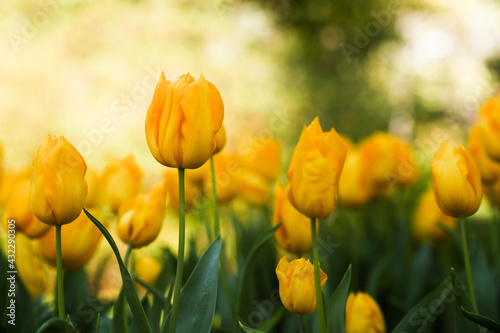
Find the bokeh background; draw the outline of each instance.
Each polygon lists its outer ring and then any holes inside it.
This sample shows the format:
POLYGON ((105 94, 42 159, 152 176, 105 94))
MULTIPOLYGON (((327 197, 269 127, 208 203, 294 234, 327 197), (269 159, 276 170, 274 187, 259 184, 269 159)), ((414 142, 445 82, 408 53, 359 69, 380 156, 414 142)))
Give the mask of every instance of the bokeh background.
POLYGON ((284 144, 284 166, 288 163, 291 150, 303 125, 318 114, 324 127, 334 126, 338 131, 358 140, 377 130, 387 130, 414 143, 419 161, 425 165, 445 137, 464 142, 466 128, 475 118, 479 104, 496 91, 500 67, 500 3, 488 0, 390 1, 368 0, 359 1, 283 0, 264 1, 208 0, 203 1, 117 0, 3 0, 0 9, 1 40, 0 139, 3 145, 6 168, 22 168, 31 161, 36 150, 48 133, 64 136, 77 147, 91 167, 100 168, 109 155, 121 157, 132 151, 147 175, 161 170, 146 148, 143 124, 156 82, 162 70, 171 81, 187 71, 196 77, 201 73, 220 88, 226 107, 225 122, 230 141, 246 131, 258 136, 259 131, 270 131, 284 144))

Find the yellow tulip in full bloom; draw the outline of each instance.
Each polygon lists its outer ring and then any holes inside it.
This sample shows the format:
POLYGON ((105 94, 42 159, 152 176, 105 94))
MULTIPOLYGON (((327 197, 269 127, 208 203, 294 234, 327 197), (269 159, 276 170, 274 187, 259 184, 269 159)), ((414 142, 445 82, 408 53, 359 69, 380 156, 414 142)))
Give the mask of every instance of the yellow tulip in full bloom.
POLYGON ((137 164, 133 155, 129 155, 122 159, 111 159, 107 165, 102 178, 104 188, 106 195, 106 199, 112 210, 116 213, 123 202, 134 197, 140 193, 142 187, 141 183, 142 173, 137 164))
POLYGON ((83 158, 73 145, 72 145, 63 137, 57 138, 53 138, 49 135, 44 143, 39 147, 36 158, 33 162, 30 195, 30 207, 34 215, 41 221, 47 224, 54 225, 61 225, 69 223, 76 219, 82 211, 87 195, 87 184, 84 178, 87 167, 83 158))
POLYGON ((226 135, 226 131, 224 125, 222 125, 220 129, 215 135, 216 148, 215 149, 213 153, 213 154, 217 154, 218 153, 225 147, 227 139, 226 135))
POLYGON ((38 255, 32 243, 28 238, 21 234, 17 234, 16 237, 16 261, 15 261, 17 270, 23 284, 26 288, 31 298, 36 300, 45 289, 47 277, 43 264, 38 255))
POLYGON ((486 101, 480 108, 478 120, 478 128, 482 143, 487 154, 495 161, 500 162, 500 96, 494 96, 486 101))
POLYGON ((286 191, 281 185, 277 184, 275 188, 274 199, 274 205, 273 226, 281 222, 282 224, 275 234, 275 238, 279 246, 288 252, 301 255, 310 251, 312 244, 310 219, 295 209, 288 199, 286 191))
POLYGON ((166 200, 165 185, 162 183, 154 186, 148 195, 142 194, 124 203, 120 208, 119 213, 119 217, 117 225, 117 232, 122 241, 128 244, 132 244, 133 248, 139 248, 150 244, 158 235, 161 229, 166 207, 166 200))
POLYGON ((473 126, 470 131, 469 135, 468 144, 468 148, 472 157, 477 165, 481 175, 481 181, 486 184, 490 184, 494 182, 498 179, 500 179, 500 163, 492 160, 486 152, 482 143, 480 139, 480 130, 477 126, 473 126))
MULTIPOLYGON (((314 266, 303 258, 288 262, 287 258, 283 257, 277 265, 276 272, 279 282, 279 292, 281 300, 286 309, 300 316, 308 315, 316 311, 317 307, 314 278, 314 266)), ((321 288, 322 290, 327 280, 326 274, 320 269, 320 279, 321 288)))
POLYGON ((341 138, 333 128, 329 132, 323 133, 317 116, 308 127, 304 127, 298 143, 293 154, 290 166, 288 172, 288 177, 290 185, 288 193, 290 201, 301 213, 311 218, 316 218, 325 219, 335 210, 337 202, 339 178, 343 168, 346 156, 347 147, 341 138))
POLYGON ((156 87, 152 101, 148 109, 145 124, 146 137, 149 149, 158 162, 168 167, 194 169, 200 167, 209 159, 216 147, 215 135, 221 128, 224 115, 224 106, 219 92, 213 84, 205 80, 202 74, 196 82, 190 74, 183 75, 175 82, 167 81, 163 73, 162 73, 156 87))
POLYGON ((432 188, 420 198, 413 221, 413 231, 416 237, 420 241, 424 241, 428 239, 435 241, 441 241, 448 238, 449 234, 439 226, 439 223, 450 228, 455 228, 456 222, 457 220, 443 213, 436 202, 432 188))
POLYGON ((362 292, 354 293, 351 292, 347 299, 345 311, 345 333, 385 333, 386 331, 385 322, 380 308, 373 298, 367 294, 362 292))
POLYGON ((482 196, 481 178, 478 168, 467 150, 462 146, 454 147, 446 140, 436 153, 431 163, 431 167, 434 193, 438 204, 442 211, 447 215, 455 217, 465 217, 474 214, 479 208, 481 204, 482 196))
MULTIPOLYGON (((102 235, 99 229, 91 222, 83 211, 82 211, 79 217, 72 223, 62 228, 61 233, 62 265, 65 270, 77 270, 85 265, 95 252, 102 235)), ((49 232, 39 239, 39 248, 41 257, 51 265, 56 266, 56 232, 54 227, 49 232)), ((91 214, 97 217, 97 211, 90 209, 91 214)))
POLYGON ((16 230, 22 231, 25 234, 30 238, 37 238, 42 236, 50 230, 50 225, 43 223, 36 218, 29 207, 30 185, 30 181, 27 179, 23 179, 16 184, 13 188, 10 196, 7 201, 4 213, 4 223, 7 224, 8 220, 13 219, 15 220, 16 230))

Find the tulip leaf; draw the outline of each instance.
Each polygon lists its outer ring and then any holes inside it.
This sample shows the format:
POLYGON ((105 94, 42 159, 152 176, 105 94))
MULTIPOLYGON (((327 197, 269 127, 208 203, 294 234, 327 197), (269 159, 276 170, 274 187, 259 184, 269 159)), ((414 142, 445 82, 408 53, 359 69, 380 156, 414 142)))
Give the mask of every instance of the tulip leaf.
POLYGON ((167 302, 166 301, 161 291, 156 288, 153 286, 147 283, 136 276, 134 276, 134 280, 143 287, 157 299, 161 304, 165 304, 167 302))
POLYGON ((465 286, 461 282, 458 278, 454 269, 452 267, 451 272, 451 276, 453 288, 454 296, 455 296, 454 303, 454 333, 466 333, 476 331, 478 331, 478 327, 468 320, 464 315, 461 310, 462 306, 466 306, 468 308, 473 308, 473 304, 465 286))
POLYGON ((248 271, 252 265, 257 252, 275 233, 281 225, 279 222, 278 224, 269 229, 262 234, 255 242, 249 253, 249 254, 244 263, 243 268, 241 274, 241 279, 238 292, 236 314, 238 319, 243 318, 242 308, 243 310, 243 304, 248 301, 244 298, 245 291, 249 284, 248 281, 250 274, 248 271))
POLYGON ((461 306, 461 310, 465 316, 466 317, 470 320, 494 332, 499 333, 500 333, 500 323, 497 322, 491 319, 484 316, 478 315, 480 314, 475 314, 466 310, 462 307, 461 306))
POLYGON ((330 298, 328 305, 327 314, 328 318, 335 318, 335 320, 329 320, 327 330, 328 333, 345 333, 345 308, 350 286, 351 272, 351 265, 350 265, 341 281, 335 290, 330 298))
POLYGON ((249 333, 265 333, 262 331, 250 328, 246 326, 239 321, 240 322, 238 322, 240 326, 243 330, 244 332, 249 333))
POLYGON ((110 245, 115 255, 118 262, 123 283, 123 290, 136 323, 141 332, 146 332, 151 333, 151 329, 145 313, 140 301, 133 281, 122 259, 117 246, 113 238, 104 226, 83 207, 84 212, 88 217, 100 230, 110 245))
POLYGON ((452 302, 449 298, 453 291, 453 286, 451 286, 450 278, 448 278, 428 294, 407 313, 394 329, 391 333, 420 332, 418 333, 428 332, 439 314, 443 313, 445 305, 452 302))
POLYGON ((101 316, 99 312, 97 316, 96 329, 96 333, 100 333, 101 321, 101 316))
POLYGON ((79 333, 79 331, 72 326, 72 325, 65 321, 59 318, 52 318, 43 324, 36 332, 37 333, 58 333, 62 332, 69 333, 79 333))
MULTIPOLYGON (((173 282, 175 274, 176 264, 176 259, 172 253, 167 248, 163 248, 161 257, 162 263, 162 268, 155 282, 154 287, 164 296, 168 286, 173 286, 173 282)), ((152 327, 153 333, 160 333, 161 318, 162 312, 166 315, 170 309, 171 306, 170 301, 171 297, 167 298, 168 301, 165 302, 165 297, 163 297, 163 303, 158 297, 154 297, 151 310, 148 314, 149 321, 152 327)), ((171 288, 171 292, 173 292, 173 288, 171 288)))
POLYGON ((128 320, 127 311, 125 299, 124 290, 122 289, 119 294, 114 304, 113 310, 112 327, 112 332, 115 333, 129 333, 128 320))

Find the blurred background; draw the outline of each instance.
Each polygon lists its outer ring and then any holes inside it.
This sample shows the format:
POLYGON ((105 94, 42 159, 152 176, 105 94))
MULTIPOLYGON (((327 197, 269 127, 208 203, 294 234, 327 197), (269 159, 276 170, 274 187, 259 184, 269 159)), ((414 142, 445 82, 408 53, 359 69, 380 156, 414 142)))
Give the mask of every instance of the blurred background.
POLYGON ((333 127, 357 141, 377 130, 387 130, 415 144, 418 161, 425 165, 446 136, 463 143, 468 125, 474 121, 479 104, 496 91, 500 67, 500 3, 488 0, 390 1, 368 0, 357 1, 285 0, 246 1, 214 0, 199 1, 121 0, 3 0, 0 9, 2 36, 0 43, 2 88, 0 92, 0 140, 4 147, 4 165, 10 169, 21 168, 30 163, 37 148, 48 134, 63 135, 76 146, 91 167, 102 169, 108 156, 122 157, 133 151, 142 169, 154 172, 161 170, 147 149, 143 127, 146 112, 161 70, 171 81, 188 71, 196 77, 202 74, 220 89, 226 108, 225 123, 230 141, 242 133, 273 135, 284 145, 284 165, 288 165, 290 154, 302 127, 318 114, 324 128, 333 127))

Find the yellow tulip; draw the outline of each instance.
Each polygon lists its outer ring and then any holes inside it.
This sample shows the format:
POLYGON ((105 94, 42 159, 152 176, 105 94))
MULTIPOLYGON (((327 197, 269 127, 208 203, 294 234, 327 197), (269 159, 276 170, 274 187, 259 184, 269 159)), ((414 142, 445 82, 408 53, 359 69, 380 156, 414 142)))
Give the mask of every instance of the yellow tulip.
POLYGON ((143 281, 151 285, 154 285, 162 269, 162 265, 159 260, 149 255, 142 255, 138 256, 134 264, 134 271, 137 277, 143 281))
POLYGON ((351 292, 348 297, 345 310, 345 333, 385 333, 386 331, 385 322, 380 308, 373 298, 367 294, 362 292, 355 293, 351 292))
POLYGON ((119 217, 117 225, 117 232, 122 241, 128 244, 132 244, 133 248, 139 248, 147 245, 156 239, 161 229, 166 207, 166 200, 165 185, 162 183, 154 186, 148 195, 142 194, 122 204, 119 211, 119 217))
POLYGON ((16 234, 16 260, 15 262, 17 271, 22 282, 32 299, 36 300, 45 289, 47 279, 45 270, 43 264, 38 255, 31 241, 22 234, 16 234))
MULTIPOLYGON (((79 217, 72 223, 61 228, 61 237, 62 265, 65 270, 76 270, 82 267, 88 262, 95 252, 102 235, 99 229, 91 222, 83 211, 79 217)), ((39 239, 39 249, 42 258, 52 266, 56 267, 56 235, 55 228, 51 228, 49 232, 39 239)), ((90 209, 91 214, 97 217, 97 211, 90 209)))
POLYGON ((481 204, 482 196, 481 178, 478 168, 467 150, 462 146, 454 147, 447 141, 445 141, 435 155, 431 163, 431 168, 433 180, 433 188, 437 203, 443 212, 447 215, 455 217, 463 217, 472 215, 478 210, 481 204))
POLYGON ((4 207, 8 199, 11 195, 12 191, 16 184, 24 179, 30 179, 31 170, 31 166, 30 168, 23 171, 13 172, 7 172, 4 176, 0 181, 0 207, 4 207))
POLYGON ((97 172, 92 169, 88 169, 84 179, 87 181, 88 187, 88 193, 87 198, 85 203, 85 207, 88 208, 98 207, 102 204, 103 200, 103 196, 104 188, 100 186, 102 186, 102 178, 97 172))
POLYGON ((146 137, 149 149, 156 160, 167 167, 194 169, 200 167, 209 159, 216 147, 215 135, 221 128, 224 115, 224 106, 219 92, 213 84, 205 80, 202 74, 196 82, 190 74, 182 75, 176 82, 167 81, 162 73, 154 93, 153 99, 148 109, 145 124, 146 137))
POLYGON ((259 174, 255 172, 248 169, 245 169, 237 174, 236 181, 237 193, 238 197, 242 199, 246 202, 250 204, 258 206, 262 206, 266 205, 269 201, 271 193, 271 186, 269 182, 263 177, 259 174))
POLYGON ((363 206, 370 200, 372 193, 372 183, 368 175, 370 165, 364 162, 360 153, 356 147, 349 147, 344 167, 339 182, 339 197, 343 206, 350 208, 357 208, 363 206))
POLYGON ((224 126, 223 124, 220 128, 220 129, 215 135, 216 148, 215 149, 213 153, 213 154, 217 154, 218 153, 225 147, 227 139, 226 135, 226 131, 224 126))
POLYGON ((394 148, 394 142, 392 136, 384 132, 378 132, 373 134, 364 140, 360 145, 360 151, 362 156, 362 160, 368 165, 369 174, 372 182, 375 184, 374 188, 376 188, 383 184, 388 184, 394 175, 397 159, 396 152, 394 148))
POLYGON ((470 131, 469 135, 468 144, 468 148, 471 155, 479 169, 481 176, 481 181, 486 184, 489 184, 494 182, 500 178, 500 163, 493 160, 488 156, 480 139, 480 130, 477 126, 473 126, 470 131))
POLYGON ((419 172, 418 166, 412 149, 407 143, 397 138, 393 137, 393 145, 395 152, 396 158, 394 174, 394 181, 398 184, 405 186, 406 185, 412 185, 418 180, 419 172))
POLYGON ((437 203, 432 188, 422 195, 418 203, 415 215, 414 216, 412 228, 417 239, 422 242, 428 239, 435 241, 441 241, 448 238, 449 234, 438 225, 442 224, 452 229, 455 228, 456 222, 457 220, 443 213, 440 209, 437 203))
POLYGON ((30 195, 30 207, 34 215, 41 221, 50 225, 61 225, 69 223, 76 219, 82 211, 87 195, 87 184, 84 178, 87 167, 83 158, 73 145, 70 144, 64 137, 52 139, 50 134, 44 143, 39 147, 36 158, 33 162, 30 195))
MULTIPOLYGON (((279 281, 279 292, 281 300, 286 309, 300 316, 308 315, 314 312, 317 308, 314 277, 314 266, 303 258, 288 262, 287 258, 283 257, 278 264, 276 270, 277 277, 279 281)), ((322 290, 327 280, 326 274, 320 269, 320 279, 321 288, 322 290)))
POLYGON ((312 246, 311 229, 311 223, 309 218, 302 214, 289 202, 286 190, 281 185, 277 184, 275 188, 274 197, 274 205, 273 226, 281 222, 282 224, 275 234, 275 238, 279 246, 288 252, 300 255, 309 252, 312 246))
POLYGON ((494 96, 486 101, 481 107, 479 111, 478 124, 478 128, 481 140, 485 150, 491 159, 500 162, 500 96, 494 96))
MULTIPOLYGON (((179 182, 178 175, 177 171, 173 170, 167 170, 164 174, 166 190, 166 201, 169 207, 177 211, 178 211, 179 207, 179 182)), ((199 188, 196 183, 192 182, 192 180, 188 175, 187 177, 188 172, 186 172, 185 183, 184 182, 185 190, 185 209, 188 210, 192 209, 196 204, 200 196, 200 192, 199 188)))
POLYGON ((141 180, 142 176, 142 173, 137 164, 133 155, 129 155, 122 159, 111 159, 108 163, 102 177, 103 188, 106 194, 106 199, 112 210, 112 211, 116 213, 123 202, 134 197, 139 194, 142 188, 141 180))
POLYGON ((264 140, 247 139, 243 140, 239 147, 242 152, 240 154, 240 162, 242 167, 251 171, 263 177, 269 183, 274 183, 278 177, 281 171, 281 145, 275 138, 262 139, 264 140))
POLYGON ((317 116, 308 127, 304 127, 298 143, 293 154, 290 166, 288 172, 288 177, 290 185, 288 194, 291 203, 302 213, 311 218, 316 218, 325 219, 335 210, 337 202, 339 178, 343 168, 346 156, 347 147, 333 127, 330 132, 323 133, 317 116))
POLYGON ((30 187, 30 182, 27 178, 18 182, 14 187, 5 207, 4 216, 4 222, 6 225, 8 220, 13 219, 15 220, 16 230, 22 231, 25 234, 30 238, 39 238, 49 231, 50 225, 43 223, 36 218, 29 207, 30 187))

